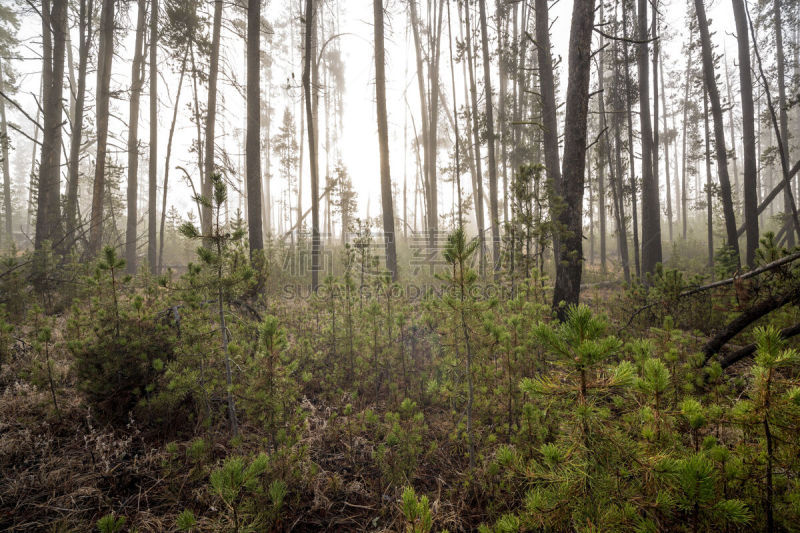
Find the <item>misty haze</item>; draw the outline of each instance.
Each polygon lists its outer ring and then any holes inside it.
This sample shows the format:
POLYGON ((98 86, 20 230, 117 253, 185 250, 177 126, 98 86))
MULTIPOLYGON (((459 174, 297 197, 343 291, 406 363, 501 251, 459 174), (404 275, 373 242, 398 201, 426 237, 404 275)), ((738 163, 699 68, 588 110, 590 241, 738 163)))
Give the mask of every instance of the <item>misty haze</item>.
POLYGON ((795 531, 800 520, 800 256, 800 0, 1 0, 0 16, 0 529, 11 531, 291 531, 516 532, 795 531))

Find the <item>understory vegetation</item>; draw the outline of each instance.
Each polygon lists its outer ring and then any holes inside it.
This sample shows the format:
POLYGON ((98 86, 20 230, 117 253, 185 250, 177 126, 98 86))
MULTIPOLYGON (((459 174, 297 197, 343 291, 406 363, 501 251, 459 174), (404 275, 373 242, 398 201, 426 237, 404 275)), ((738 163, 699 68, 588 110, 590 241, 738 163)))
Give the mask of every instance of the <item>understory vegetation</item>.
MULTIPOLYGON (((798 321, 793 303, 771 313, 737 337, 736 344, 755 343, 754 355, 727 364, 723 356, 706 357, 703 344, 748 306, 800 287, 800 273, 790 260, 746 282, 750 301, 742 302, 744 281, 692 293, 702 279, 669 267, 623 291, 599 282, 585 288, 583 304, 567 308, 562 323, 553 319, 548 278, 535 269, 499 272, 494 282, 476 272, 477 244, 458 229, 442 245, 444 262, 433 278, 420 274, 418 292, 392 282, 371 252, 371 236, 341 248, 334 269, 315 293, 288 290, 304 282, 281 267, 290 251, 278 245, 251 261, 236 223, 205 236, 189 225, 181 233, 206 242, 184 273, 124 275, 124 262, 110 246, 94 264, 69 262, 43 268, 28 255, 6 259, 0 276, 4 305, 0 322, 0 527, 13 530, 188 531, 346 530, 445 531, 709 531, 794 530, 800 517, 800 440, 800 357, 779 330, 798 321), (38 267, 37 284, 26 281, 38 267)), ((757 255, 763 265, 788 256, 766 237, 757 255)), ((224 185, 216 187, 215 206, 225 197, 224 185)))

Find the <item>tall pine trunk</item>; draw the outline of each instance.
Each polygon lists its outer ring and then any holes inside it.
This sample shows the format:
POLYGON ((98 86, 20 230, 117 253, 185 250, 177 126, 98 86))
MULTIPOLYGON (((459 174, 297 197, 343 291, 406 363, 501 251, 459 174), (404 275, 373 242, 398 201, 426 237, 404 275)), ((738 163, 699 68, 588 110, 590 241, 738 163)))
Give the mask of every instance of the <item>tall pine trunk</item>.
MULTIPOLYGON (((309 155, 309 162, 311 178, 312 224, 312 290, 316 291, 319 283, 318 277, 320 252, 318 178, 318 168, 316 134, 316 123, 313 111, 313 101, 311 77, 313 68, 312 61, 316 62, 314 40, 314 30, 315 26, 314 13, 314 0, 307 0, 305 16, 305 54, 303 76, 303 83, 306 112, 309 155)), ((298 217, 303 216, 299 212, 298 217)))
POLYGON ((689 107, 688 103, 691 79, 692 52, 693 48, 692 44, 693 24, 689 24, 689 41, 687 45, 688 50, 685 77, 683 108, 682 156, 681 191, 682 237, 685 242, 687 238, 688 199, 687 184, 688 160, 687 149, 688 127, 689 107))
MULTIPOLYGON (((561 195, 561 166, 559 152, 557 114, 552 56, 551 51, 549 27, 548 0, 535 0, 535 29, 539 69, 541 101, 541 109, 543 129, 542 135, 544 148, 546 174, 553 192, 557 195, 561 195)), ((553 246, 558 260, 559 241, 560 237, 556 231, 553 238, 553 246)), ((551 200, 550 204, 553 217, 557 217, 555 202, 551 200)), ((515 152, 519 149, 515 146, 515 152)))
POLYGON ((143 72, 142 65, 144 60, 143 56, 146 10, 146 0, 138 0, 137 21, 133 60, 131 68, 131 87, 130 91, 127 151, 128 178, 127 183, 127 216, 125 254, 127 272, 132 274, 136 272, 137 266, 138 174, 139 153, 138 148, 138 128, 141 92, 143 83, 142 76, 143 72))
POLYGON ((254 251, 263 249, 262 197, 261 182, 260 113, 260 42, 261 0, 248 0, 247 17, 247 119, 246 146, 246 177, 248 220, 248 236, 251 258, 254 251))
MULTIPOLYGON (((778 94, 778 111, 780 130, 780 139, 783 149, 783 167, 788 168, 789 161, 788 124, 788 117, 786 103, 786 97, 785 62, 783 40, 783 31, 781 15, 782 11, 782 0, 773 0, 773 9, 776 55, 778 94)), ((784 191, 784 211, 787 215, 794 212, 791 187, 786 187, 784 191)), ((800 232, 800 228, 794 228, 794 231, 787 231, 787 248, 792 249, 795 244, 795 231, 800 232)))
POLYGON ((711 46, 710 34, 703 0, 695 0, 695 6, 701 38, 703 69, 705 86, 714 122, 713 128, 715 141, 717 170, 719 179, 720 193, 727 236, 727 246, 731 248, 739 262, 739 251, 736 222, 733 207, 731 188, 728 170, 726 145, 725 140, 723 114, 715 75, 713 53, 711 46))
POLYGON ((493 244, 493 263, 496 274, 500 266, 500 257, 501 251, 497 168, 495 149, 494 114, 492 103, 492 91, 490 61, 488 42, 489 38, 488 33, 485 0, 478 0, 479 5, 484 77, 484 89, 486 105, 486 121, 489 180, 489 194, 491 229, 493 244))
POLYGON ((744 171, 743 181, 744 195, 744 214, 746 233, 745 261, 748 266, 753 267, 755 263, 755 252, 759 245, 758 202, 757 189, 757 171, 754 104, 753 97, 753 85, 750 60, 750 51, 747 16, 743 0, 732 0, 737 35, 741 97, 744 171))
MULTIPOLYGON (((203 161, 204 171, 202 176, 201 193, 210 202, 212 191, 211 176, 216 172, 215 157, 215 151, 216 143, 215 134, 217 103, 217 84, 219 68, 220 40, 223 4, 222 0, 214 0, 214 9, 210 61, 208 79, 207 112, 205 128, 204 163, 203 161)), ((210 203, 201 207, 201 227, 203 235, 210 235, 212 227, 212 217, 210 203)))
POLYGON ((658 177, 654 174, 653 161, 653 135, 650 111, 649 72, 649 47, 648 42, 649 36, 647 20, 648 0, 638 0, 638 60, 640 117, 642 168, 642 274, 651 274, 655 272, 657 263, 662 262, 662 251, 660 221, 660 207, 658 177))
POLYGON ((67 24, 67 10, 66 1, 56 0, 52 3, 48 0, 43 0, 42 5, 43 55, 43 130, 41 159, 39 177, 35 243, 35 249, 40 249, 46 240, 54 244, 61 238, 62 229, 60 211, 60 172, 62 145, 62 102, 67 24))
POLYGON ((470 10, 468 5, 465 5, 465 21, 467 56, 471 106, 472 129, 474 148, 474 163, 475 171, 473 175, 473 191, 478 227, 480 271, 482 276, 485 272, 485 243, 484 226, 483 185, 482 162, 480 152, 480 139, 478 103, 475 75, 475 67, 472 40, 472 29, 470 23, 470 10))
POLYGON ((158 0, 151 0, 149 67, 150 84, 149 105, 149 138, 148 193, 148 242, 147 255, 148 267, 151 272, 156 271, 157 261, 157 244, 156 240, 158 165, 158 74, 157 61, 158 39, 158 21, 159 11, 158 0))
POLYGON ((703 98, 704 112, 705 151, 706 181, 707 225, 708 267, 713 270, 714 261, 713 226, 713 203, 712 190, 710 133, 708 113, 709 115, 708 104, 708 91, 704 88, 703 98))
POLYGON ((588 116, 591 46, 595 6, 594 0, 574 0, 569 47, 569 69, 566 105, 564 152, 562 172, 562 195, 568 208, 559 212, 559 221, 565 231, 560 244, 560 260, 557 264, 553 301, 553 306, 562 321, 566 315, 566 308, 561 304, 573 305, 579 302, 583 258, 582 243, 582 211, 587 142, 587 120, 588 116))
POLYGON ((70 157, 68 164, 67 191, 65 209, 66 236, 65 243, 67 247, 72 247, 76 239, 75 233, 78 223, 77 216, 78 198, 79 161, 81 146, 85 103, 87 70, 89 50, 92 42, 93 0, 80 0, 78 25, 79 39, 77 85, 75 97, 75 107, 70 136, 70 157))
POLYGON ((386 103, 385 60, 384 41, 384 21, 382 0, 373 0, 374 18, 374 34, 376 81, 376 100, 378 135, 380 158, 381 186, 382 212, 386 253, 386 264, 393 280, 397 281, 397 262, 395 242, 394 214, 390 170, 388 126, 386 103))
POLYGON ((638 190, 635 173, 635 164, 633 134, 633 101, 631 95, 633 85, 630 74, 630 64, 627 37, 627 12, 625 2, 623 2, 622 11, 622 16, 623 36, 625 40, 623 42, 623 55, 625 84, 627 128, 627 141, 630 175, 630 186, 631 208, 632 232, 636 275, 641 277, 642 273, 640 257, 639 222, 637 202, 638 204, 637 195, 638 190))
POLYGON ((110 79, 113 55, 114 35, 114 18, 115 0, 103 0, 100 27, 100 37, 97 74, 97 96, 96 111, 97 123, 96 132, 97 138, 96 163, 93 190, 90 228, 89 251, 92 256, 96 256, 99 252, 102 245, 104 218, 105 176, 105 168, 107 153, 108 121, 109 121, 110 79))
MULTIPOLYGON (((5 211, 5 223, 4 232, 0 233, 0 242, 7 238, 9 247, 13 239, 13 209, 11 201, 11 178, 9 164, 9 142, 5 104, 5 99, 0 97, 0 142, 2 162, 3 180, 3 204, 5 211)), ((5 60, 0 60, 0 89, 5 91, 3 69, 5 60)))

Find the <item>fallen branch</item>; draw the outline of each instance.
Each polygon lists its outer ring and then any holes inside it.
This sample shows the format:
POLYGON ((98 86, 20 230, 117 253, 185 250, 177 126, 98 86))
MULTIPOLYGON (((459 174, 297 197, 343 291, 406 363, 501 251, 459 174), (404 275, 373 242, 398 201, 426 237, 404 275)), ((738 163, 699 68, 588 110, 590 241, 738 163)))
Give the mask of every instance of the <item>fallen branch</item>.
MULTIPOLYGON (((720 365, 724 370, 741 360, 753 354, 756 350, 756 344, 753 343, 738 349, 730 353, 720 361, 720 365)), ((792 326, 785 328, 780 331, 781 338, 785 340, 800 334, 800 323, 799 323, 792 326)))
POLYGON ((700 292, 732 284, 737 281, 745 280, 771 270, 775 269, 780 266, 793 262, 800 258, 800 251, 781 258, 768 264, 740 275, 708 284, 703 286, 681 292, 678 297, 688 296, 700 292))
MULTIPOLYGON (((683 291, 678 294, 675 299, 686 297, 713 289, 725 286, 754 277, 800 259, 800 251, 781 258, 768 264, 740 275, 683 291)), ((634 318, 644 311, 651 308, 664 303, 663 300, 648 304, 636 310, 631 316, 625 326, 620 329, 621 331, 630 326, 634 318)))
POLYGON ((711 357, 717 353, 726 343, 751 324, 769 313, 797 300, 800 295, 797 288, 793 288, 785 293, 765 299, 754 306, 746 310, 731 322, 721 331, 713 337, 703 346, 702 351, 705 357, 703 365, 707 364, 711 357))

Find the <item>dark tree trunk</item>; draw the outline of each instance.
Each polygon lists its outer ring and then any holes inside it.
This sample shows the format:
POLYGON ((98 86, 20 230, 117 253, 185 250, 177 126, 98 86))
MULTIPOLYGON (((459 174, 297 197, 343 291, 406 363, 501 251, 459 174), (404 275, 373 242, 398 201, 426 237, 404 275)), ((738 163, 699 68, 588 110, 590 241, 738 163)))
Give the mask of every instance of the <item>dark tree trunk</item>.
POLYGON ((484 275, 485 269, 484 253, 485 249, 483 193, 482 160, 480 154, 480 141, 478 117, 478 103, 475 76, 474 58, 471 33, 469 6, 465 7, 465 20, 467 56, 471 106, 472 131, 474 148, 474 163, 475 171, 473 175, 473 195, 475 203, 476 215, 478 222, 478 232, 480 256, 480 272, 484 275))
MULTIPOLYGON (((211 183, 211 176, 216 172, 215 157, 215 134, 217 103, 217 82, 219 69, 220 39, 223 4, 222 0, 214 0, 214 12, 208 82, 207 110, 205 136, 204 172, 202 178, 201 193, 209 202, 212 196, 211 183)), ((211 235, 212 218, 210 204, 201 207, 201 220, 202 234, 211 235)))
POLYGON ((746 245, 745 260, 748 266, 752 268, 755 262, 755 252, 759 245, 758 202, 757 191, 757 171, 755 133, 755 121, 753 95, 753 85, 750 60, 750 52, 747 17, 744 5, 744 0, 732 0, 733 9, 736 25, 738 48, 742 117, 744 174, 743 178, 744 192, 744 214, 746 233, 746 245))
MULTIPOLYGON (((782 0, 773 0, 773 8, 777 71, 778 97, 778 110, 780 129, 780 141, 783 146, 784 167, 788 167, 789 144, 788 143, 788 118, 786 102, 785 62, 783 40, 783 30, 781 17, 782 9, 782 0)), ((787 187, 784 191, 784 211, 787 215, 793 211, 792 205, 793 203, 791 189, 787 187)), ((790 250, 795 244, 795 232, 789 231, 787 235, 787 246, 790 250)), ((795 228, 795 231, 800 232, 800 228, 795 228)))
POLYGON ((553 306, 562 321, 565 317, 566 309, 561 304, 573 305, 579 302, 583 258, 582 245, 582 209, 586 158, 591 48, 595 6, 594 0, 574 0, 569 49, 569 71, 567 92, 564 151, 562 174, 562 192, 567 208, 559 212, 559 222, 565 230, 560 247, 560 259, 557 265, 553 301, 553 306))
POLYGON ((248 0, 247 19, 247 122, 246 145, 246 178, 248 218, 248 232, 251 257, 254 251, 263 249, 262 221, 261 158, 260 136, 261 132, 260 119, 261 110, 260 101, 260 42, 261 0, 248 0))
POLYGON ((158 163, 158 66, 157 61, 158 39, 158 23, 159 11, 158 0, 151 0, 149 67, 150 84, 149 105, 150 128, 149 135, 148 196, 148 251, 147 255, 148 267, 152 273, 157 269, 157 257, 156 253, 157 247, 156 235, 157 213, 156 204, 157 206, 158 163))
POLYGON ((554 79, 549 30, 548 0, 535 0, 535 30, 539 68, 544 150, 546 172, 552 188, 557 194, 561 194, 561 165, 559 155, 557 112, 556 108, 554 79))
POLYGON ((382 0, 373 0, 374 14, 374 34, 376 77, 376 97, 378 136, 380 156, 381 188, 382 210, 387 268, 391 274, 392 280, 396 281, 398 276, 395 240, 394 215, 390 169, 388 126, 386 103, 384 35, 384 21, 382 0))
POLYGON ((713 201, 712 190, 710 133, 708 113, 708 93, 705 89, 703 95, 704 113, 705 151, 706 181, 707 225, 708 263, 709 268, 713 268, 714 262, 713 223, 713 201))
POLYGON ((682 157, 681 196, 682 230, 682 237, 685 242, 687 238, 688 199, 687 188, 688 157, 687 152, 688 124, 688 116, 689 106, 688 102, 691 79, 690 75, 691 71, 693 46, 691 44, 693 29, 693 24, 690 23, 689 30, 689 41, 687 46, 688 50, 685 77, 685 81, 683 107, 682 157))
MULTIPOLYGON (((669 138, 665 138, 664 142, 665 166, 666 204, 669 229, 669 240, 671 244, 674 240, 673 227, 673 206, 671 192, 670 170, 669 157, 669 148, 670 142, 669 138)), ((667 126, 667 110, 665 88, 663 69, 663 61, 659 61, 658 67, 660 71, 661 95, 661 100, 663 116, 664 129, 666 132, 667 126)), ((673 125, 674 123, 674 113, 673 115, 673 125)), ((675 170, 677 174, 677 166, 675 170)))
POLYGON ((662 262, 662 251, 660 221, 660 207, 658 177, 654 175, 653 162, 653 136, 650 112, 649 71, 649 47, 647 42, 649 37, 647 15, 648 4, 647 0, 638 0, 638 38, 640 42, 637 57, 638 61, 642 164, 642 274, 651 274, 655 272, 657 264, 662 262))
POLYGON ((103 0, 100 27, 100 39, 98 57, 97 80, 97 102, 96 106, 97 128, 97 150, 91 214, 89 248, 90 255, 94 256, 98 254, 102 245, 104 218, 105 170, 108 130, 110 91, 109 87, 113 55, 114 33, 114 16, 115 0, 103 0))
POLYGON ((68 162, 68 177, 65 210, 66 234, 65 245, 70 248, 75 242, 75 233, 78 223, 77 216, 78 198, 79 162, 81 146, 85 103, 87 70, 89 50, 92 42, 91 30, 93 18, 93 0, 80 0, 78 28, 79 32, 79 52, 77 82, 75 98, 75 111, 72 123, 70 139, 70 158, 68 162))
MULTIPOLYGON (((627 237, 627 225, 625 216, 623 187, 622 185, 623 173, 621 155, 620 117, 618 111, 613 116, 613 123, 616 154, 615 160, 617 164, 612 163, 611 148, 611 142, 607 133, 605 137, 606 147, 605 152, 607 160, 614 203, 617 230, 618 245, 625 282, 630 283, 631 279, 630 264, 627 237)), ((600 108, 602 126, 604 130, 606 126, 605 104, 603 95, 601 93, 600 108)), ((612 101, 620 102, 617 85, 615 80, 612 101)), ((601 51, 601 64, 602 66, 604 53, 601 51)), ((601 75, 600 82, 602 87, 603 79, 601 75)))
MULTIPOLYGON (((5 99, 0 97, 0 141, 2 162, 3 180, 3 204, 5 211, 5 224, 4 231, 1 235, 0 241, 7 239, 9 247, 13 240, 13 209, 11 201, 11 180, 9 164, 9 142, 5 104, 5 99)), ((0 60, 0 90, 5 90, 4 83, 3 68, 3 60, 0 60)))
POLYGON ((144 35, 146 24, 146 0, 138 0, 137 21, 134 54, 131 70, 131 86, 130 93, 127 150, 128 177, 127 182, 127 216, 125 254, 127 272, 132 274, 136 272, 137 267, 138 173, 139 154, 138 149, 138 129, 140 102, 142 87, 144 35))
POLYGON ((439 0, 438 9, 433 10, 433 19, 429 24, 429 52, 432 57, 429 61, 428 75, 430 102, 429 134, 428 139, 430 155, 430 163, 428 181, 428 197, 427 201, 429 222, 429 237, 430 245, 435 247, 437 238, 439 212, 438 207, 437 149, 438 143, 439 101, 439 79, 440 51, 444 0, 439 0), (431 28, 432 22, 436 22, 436 29, 431 28))
POLYGON ((506 107, 508 74, 506 56, 508 32, 508 8, 501 2, 496 3, 496 14, 498 29, 498 55, 499 79, 497 136, 500 144, 500 159, 503 175, 503 207, 504 223, 509 223, 508 200, 508 177, 507 140, 507 120, 506 107))
POLYGON ((481 28, 484 82, 484 89, 486 105, 487 151, 488 152, 490 216, 492 228, 493 252, 493 260, 495 272, 499 275, 501 249, 498 192, 497 165, 495 151, 494 114, 492 103, 492 92, 489 47, 488 42, 489 38, 487 26, 485 0, 479 0, 480 24, 481 28))
POLYGON ((739 261, 739 250, 736 227, 728 169, 723 117, 719 94, 715 79, 713 52, 711 46, 710 34, 703 0, 695 0, 695 6, 701 38, 704 79, 709 102, 714 121, 714 133, 720 192, 727 236, 727 246, 733 250, 739 261))
POLYGON ((312 213, 312 290, 316 291, 319 283, 318 277, 319 273, 320 244, 319 225, 318 168, 315 120, 313 110, 313 98, 311 82, 312 61, 315 61, 314 33, 315 24, 314 17, 314 0, 306 0, 305 25, 305 54, 303 76, 303 83, 305 99, 311 181, 312 213))
POLYGON ((56 0, 52 2, 43 0, 42 5, 43 55, 43 122, 42 153, 39 176, 35 247, 38 251, 46 240, 54 244, 61 238, 62 230, 60 211, 60 172, 62 145, 62 102, 67 22, 67 0, 56 0))
MULTIPOLYGON (((642 276, 640 256, 639 221, 637 201, 638 190, 635 173, 635 164, 633 134, 633 101, 631 97, 631 88, 633 85, 630 74, 630 63, 628 49, 628 42, 624 40, 623 47, 623 58, 625 85, 624 89, 627 110, 626 114, 627 122, 627 142, 630 176, 631 215, 635 270, 638 277, 642 276)), ((627 12, 625 4, 623 2, 623 18, 622 22, 624 39, 627 39, 627 12)))

